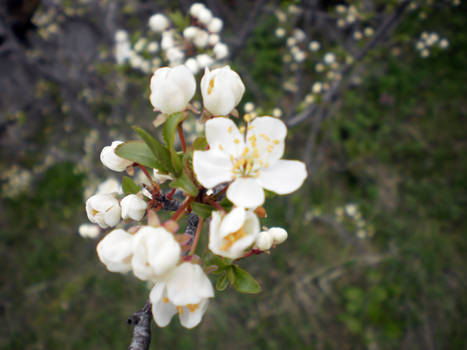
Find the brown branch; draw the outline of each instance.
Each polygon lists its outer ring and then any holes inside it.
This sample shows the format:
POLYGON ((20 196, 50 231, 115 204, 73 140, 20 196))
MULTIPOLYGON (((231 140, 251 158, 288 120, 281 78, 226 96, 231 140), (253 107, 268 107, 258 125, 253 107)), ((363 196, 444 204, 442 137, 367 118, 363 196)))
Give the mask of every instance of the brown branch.
POLYGON ((131 350, 148 350, 150 345, 151 337, 151 325, 152 317, 151 304, 149 299, 142 308, 129 317, 127 321, 129 325, 134 325, 133 333, 133 337, 130 345, 128 349, 131 350))

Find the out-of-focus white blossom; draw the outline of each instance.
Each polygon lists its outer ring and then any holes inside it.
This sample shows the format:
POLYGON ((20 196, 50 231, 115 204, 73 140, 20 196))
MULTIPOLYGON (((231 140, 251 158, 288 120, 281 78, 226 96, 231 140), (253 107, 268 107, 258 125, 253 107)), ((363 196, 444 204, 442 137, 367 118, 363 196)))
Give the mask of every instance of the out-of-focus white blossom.
POLYGON ((81 224, 79 227, 79 233, 82 237, 87 238, 96 238, 100 233, 100 229, 98 225, 90 224, 81 224))
POLYGON ((121 209, 118 200, 111 195, 105 194, 96 194, 88 199, 86 202, 86 210, 88 218, 91 222, 97 224, 102 228, 112 227, 118 224, 120 220, 120 215, 121 209))
POLYGON ((209 35, 205 30, 199 29, 196 33, 192 40, 193 40, 194 45, 199 48, 204 48, 208 45, 209 35))
POLYGON ((312 92, 316 94, 317 94, 321 93, 322 89, 323 89, 322 84, 321 82, 315 82, 312 87, 312 92))
POLYGON ((321 46, 319 42, 317 41, 311 41, 309 45, 309 47, 310 51, 315 52, 319 50, 321 46))
POLYGON ((281 38, 283 38, 285 36, 286 32, 284 28, 280 27, 276 29, 275 32, 276 37, 281 38))
POLYGON ((196 35, 199 29, 198 27, 192 26, 187 26, 183 31, 183 37, 188 40, 192 40, 196 35))
POLYGON ((278 118, 282 116, 282 110, 279 108, 275 108, 272 110, 272 114, 273 116, 278 118))
POLYGON ((208 44, 211 46, 213 46, 220 42, 220 36, 217 34, 211 34, 209 35, 208 44))
POLYGON ((151 30, 155 32, 162 32, 168 28, 170 24, 170 23, 166 16, 162 15, 164 14, 155 14, 149 18, 148 24, 151 30))
POLYGON ((159 47, 158 43, 153 41, 154 42, 150 42, 147 46, 147 48, 148 52, 153 53, 157 52, 159 48, 159 47))
POLYGON ((227 57, 229 53, 227 45, 223 43, 219 43, 214 46, 213 51, 217 59, 223 59, 227 57))
POLYGON ((196 84, 194 77, 190 70, 185 65, 181 65, 173 68, 166 67, 160 68, 154 72, 150 83, 151 91, 150 100, 155 109, 167 114, 183 111, 188 103, 195 94, 196 84))
POLYGON ((185 62, 185 66, 187 66, 190 71, 194 74, 196 74, 199 72, 200 68, 198 63, 196 59, 192 57, 189 57, 185 62))
POLYGON ((199 21, 205 25, 208 25, 212 19, 213 17, 212 13, 209 9, 205 8, 204 8, 200 10, 199 11, 197 17, 199 21))
POLYGON ((209 23, 207 27, 208 31, 212 33, 219 33, 222 29, 223 25, 223 21, 219 18, 213 18, 209 23))
POLYGON ((189 12, 193 17, 197 18, 199 16, 200 10, 201 12, 204 8, 205 10, 205 5, 201 3, 193 3, 190 8, 189 11, 189 12))
POLYGON ((336 58, 334 54, 335 53, 326 53, 323 59, 324 62, 328 65, 330 65, 334 63, 336 59, 336 58))
POLYGON ((253 112, 255 108, 255 107, 254 103, 250 102, 246 102, 244 106, 244 111, 247 113, 253 112))
POLYGON ((121 206, 121 213, 122 219, 129 219, 137 221, 141 220, 144 216, 147 208, 147 203, 141 198, 134 194, 129 194, 122 199, 120 204, 121 206))
POLYGON ((210 56, 206 54, 200 54, 196 56, 196 59, 198 63, 200 69, 203 69, 212 65, 214 61, 214 59, 210 56))
POLYGON ((227 115, 238 105, 245 91, 245 87, 239 75, 230 68, 230 65, 210 71, 207 67, 200 83, 204 106, 208 111, 214 115, 227 115))

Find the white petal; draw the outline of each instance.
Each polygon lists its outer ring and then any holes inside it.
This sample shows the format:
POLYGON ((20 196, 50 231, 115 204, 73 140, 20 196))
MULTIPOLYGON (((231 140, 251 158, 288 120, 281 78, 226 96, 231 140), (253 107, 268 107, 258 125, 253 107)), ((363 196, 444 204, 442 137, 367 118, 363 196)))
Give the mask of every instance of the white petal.
POLYGON ((275 164, 270 167, 261 170, 257 179, 261 186, 266 189, 277 193, 278 194, 288 194, 298 189, 303 183, 307 176, 306 166, 303 162, 292 160, 278 160, 275 164))
POLYGON ((214 291, 210 281, 199 265, 186 262, 178 266, 174 271, 167 283, 167 294, 169 299, 176 305, 182 306, 189 304, 199 304, 204 298, 213 297, 214 295, 214 291))
POLYGON ((222 238, 229 234, 237 231, 244 225, 245 217, 245 209, 241 207, 236 207, 229 212, 224 218, 220 227, 220 234, 222 238))
POLYGON ((170 79, 174 81, 183 93, 186 101, 189 101, 194 96, 196 89, 196 82, 194 77, 190 70, 184 65, 179 65, 181 66, 174 67, 170 73, 170 79))
POLYGON ((256 179, 247 177, 240 177, 235 180, 229 187, 227 191, 227 198, 231 201, 237 206, 248 208, 255 208, 259 206, 264 203, 264 192, 262 188, 256 179))
POLYGON ((226 154, 218 150, 212 149, 208 151, 195 151, 193 157, 193 168, 198 181, 206 188, 211 188, 221 183, 226 182, 231 180, 233 176, 232 171, 232 163, 226 154))
POLYGON ((218 149, 235 158, 241 155, 245 147, 244 138, 233 121, 224 117, 218 117, 207 121, 205 126, 206 128, 206 138, 211 150, 212 149, 218 149))
POLYGON ((189 329, 193 328, 199 324, 207 308, 209 301, 208 299, 204 299, 198 306, 196 310, 192 311, 191 311, 186 307, 183 308, 183 313, 179 315, 180 322, 182 326, 189 329))
POLYGON ((165 303, 161 300, 155 304, 152 304, 152 311, 155 323, 160 327, 164 327, 168 325, 170 322, 172 318, 177 312, 175 305, 170 302, 165 303))

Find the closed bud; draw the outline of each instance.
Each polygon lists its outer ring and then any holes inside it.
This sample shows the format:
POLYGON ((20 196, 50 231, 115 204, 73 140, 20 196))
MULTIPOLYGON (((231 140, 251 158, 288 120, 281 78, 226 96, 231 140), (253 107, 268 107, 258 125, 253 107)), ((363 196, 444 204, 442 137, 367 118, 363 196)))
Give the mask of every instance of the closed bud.
POLYGON ((213 51, 217 59, 223 59, 227 57, 229 53, 229 51, 227 45, 223 43, 218 43, 214 46, 213 51))
POLYGON ((96 194, 88 199, 86 202, 86 209, 87 215, 90 221, 97 224, 102 228, 112 227, 118 224, 120 220, 120 215, 121 211, 119 203, 117 199, 110 195, 106 194, 96 194))
POLYGON ((121 201, 121 215, 123 219, 131 219, 137 221, 141 220, 143 218, 147 208, 147 203, 136 195, 135 194, 131 194, 124 197, 121 201))
POLYGON ((268 230, 268 231, 273 238, 274 242, 274 244, 280 244, 284 242, 287 239, 288 235, 287 231, 285 229, 278 227, 273 227, 268 230))
POLYGON ((259 233, 257 238, 256 239, 255 244, 258 249, 265 251, 265 250, 269 250, 272 246, 274 242, 273 237, 268 231, 263 231, 259 233))
POLYGON ((100 156, 101 161, 103 165, 112 170, 120 172, 125 170, 129 166, 133 163, 132 162, 123 158, 122 158, 115 154, 115 150, 117 146, 123 143, 123 141, 113 141, 111 146, 107 146, 102 149, 100 156))
POLYGON ((161 32, 168 28, 169 26, 169 21, 166 16, 165 16, 161 14, 156 14, 152 16, 151 16, 148 23, 151 30, 155 32, 161 32))
POLYGON ((201 81, 201 90, 204 106, 209 112, 216 116, 227 115, 238 105, 245 91, 245 87, 239 75, 230 68, 230 66, 224 66, 226 67, 215 69, 211 71, 206 67, 205 73, 201 81))
POLYGON ((99 235, 100 231, 100 229, 98 225, 90 224, 83 224, 79 226, 79 234, 84 238, 95 238, 99 235))
POLYGON ((106 265, 107 269, 112 272, 119 272, 124 273, 131 270, 132 244, 133 236, 122 229, 117 229, 106 235, 98 244, 96 249, 99 258, 102 263, 106 265))
POLYGON ((208 30, 213 33, 217 33, 221 31, 223 26, 223 22, 221 19, 217 18, 213 18, 209 23, 209 24, 207 27, 208 30))
POLYGON ((185 65, 181 65, 173 68, 166 67, 160 68, 154 72, 150 82, 151 91, 150 100, 155 109, 167 114, 170 114, 183 111, 188 103, 195 94, 196 84, 194 77, 190 70, 185 65))

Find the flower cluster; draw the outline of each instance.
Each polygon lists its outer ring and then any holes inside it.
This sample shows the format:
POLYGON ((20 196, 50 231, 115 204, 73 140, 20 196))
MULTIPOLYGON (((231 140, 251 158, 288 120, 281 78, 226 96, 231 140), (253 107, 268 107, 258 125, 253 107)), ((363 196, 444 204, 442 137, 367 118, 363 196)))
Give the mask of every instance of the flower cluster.
POLYGON ((422 32, 418 40, 415 44, 415 48, 419 53, 421 58, 427 58, 430 54, 430 50, 435 47, 443 50, 449 48, 449 41, 445 38, 441 38, 440 35, 435 32, 427 33, 429 32, 422 32))
MULTIPOLYGON (((298 189, 307 177, 305 165, 301 161, 283 159, 287 129, 281 120, 272 116, 261 116, 251 113, 244 115, 245 124, 238 125, 238 106, 246 89, 239 75, 228 66, 211 70, 207 67, 199 85, 204 108, 200 111, 190 104, 197 87, 194 75, 184 64, 173 67, 163 67, 155 71, 150 82, 150 102, 162 117, 164 144, 141 128, 134 128, 144 141, 115 141, 101 150, 100 158, 103 165, 116 172, 126 172, 129 176, 123 176, 122 186, 114 180, 107 180, 86 202, 87 216, 94 225, 81 225, 80 234, 86 237, 96 237, 102 230, 111 229, 97 245, 97 256, 109 271, 123 273, 132 272, 136 278, 149 283, 152 288, 149 296, 155 321, 158 326, 166 326, 174 315, 178 314, 182 326, 191 328, 199 324, 215 291, 206 273, 212 273, 218 276, 216 288, 223 291, 230 284, 240 292, 257 293, 262 289, 252 276, 236 264, 238 260, 270 250, 285 241, 288 235, 285 229, 278 227, 261 227, 260 220, 266 216, 264 205, 266 190, 283 196, 298 189), (193 113, 204 125, 204 136, 197 137, 190 146, 185 140, 183 125, 193 113), (200 257, 196 252, 204 220, 209 220, 207 248, 200 257), (175 212, 168 221, 161 222, 156 213, 161 209, 175 212), (179 232, 179 220, 186 215, 188 220, 184 231, 179 232), (145 182, 134 174, 138 167, 146 177, 145 182), (174 148, 177 134, 181 150, 174 148), (163 190, 167 179, 172 190, 163 190)), ((201 19, 208 15, 195 9, 195 14, 201 19)), ((251 103, 244 108, 252 112, 255 106, 251 103)))
POLYGON ((128 62, 132 68, 139 70, 145 73, 149 73, 163 65, 175 66, 185 64, 194 75, 206 67, 211 67, 228 58, 229 54, 229 49, 220 36, 223 26, 223 21, 213 15, 211 11, 202 3, 194 3, 190 8, 190 22, 185 22, 180 13, 172 14, 172 19, 177 22, 173 24, 170 19, 160 12, 151 16, 148 21, 148 32, 146 36, 142 36, 132 41, 128 33, 123 30, 118 30, 115 34, 115 46, 114 51, 117 64, 124 64, 128 62))

